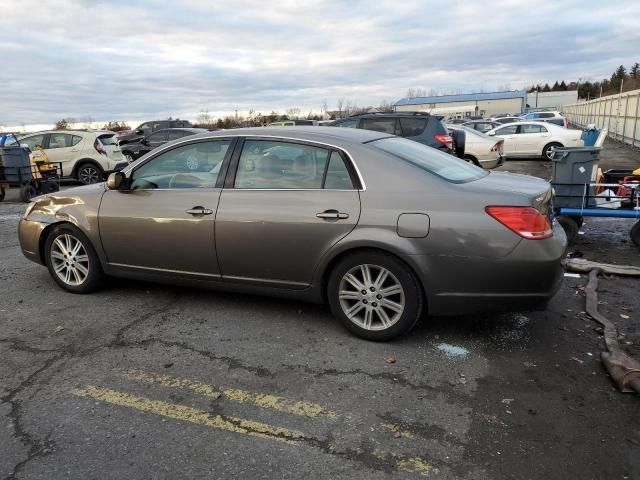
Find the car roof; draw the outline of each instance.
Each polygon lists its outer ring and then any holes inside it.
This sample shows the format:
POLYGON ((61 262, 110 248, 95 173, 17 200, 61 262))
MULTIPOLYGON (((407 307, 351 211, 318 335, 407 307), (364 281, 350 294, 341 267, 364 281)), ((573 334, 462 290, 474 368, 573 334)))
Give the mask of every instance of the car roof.
POLYGON ((187 127, 175 127, 173 128, 159 129, 151 133, 155 133, 167 131, 187 131, 195 133, 202 133, 210 131, 208 130, 203 128, 187 127))
POLYGON ((284 127, 255 127, 207 132, 188 138, 207 138, 237 136, 260 136, 277 137, 305 141, 311 141, 330 144, 336 142, 365 143, 374 140, 383 138, 392 137, 393 135, 369 130, 350 128, 342 128, 326 126, 286 126, 284 127))

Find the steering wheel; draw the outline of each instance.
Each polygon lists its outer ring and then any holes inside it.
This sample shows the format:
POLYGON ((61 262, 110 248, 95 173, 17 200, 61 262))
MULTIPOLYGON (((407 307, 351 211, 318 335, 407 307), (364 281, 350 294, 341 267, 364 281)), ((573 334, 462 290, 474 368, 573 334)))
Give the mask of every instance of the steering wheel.
POLYGON ((190 170, 198 170, 199 167, 201 162, 199 158, 195 155, 191 154, 186 159, 185 163, 186 167, 190 170))

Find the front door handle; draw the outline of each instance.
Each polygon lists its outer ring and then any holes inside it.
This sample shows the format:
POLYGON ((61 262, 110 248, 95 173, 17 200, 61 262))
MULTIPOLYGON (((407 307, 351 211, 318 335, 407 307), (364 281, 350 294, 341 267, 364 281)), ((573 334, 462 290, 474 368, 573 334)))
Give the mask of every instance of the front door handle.
POLYGON ((194 216, 200 216, 209 215, 213 214, 213 210, 207 209, 201 206, 196 206, 192 208, 187 210, 186 209, 186 213, 194 216))
POLYGON ((338 210, 330 209, 332 210, 327 210, 323 212, 319 213, 316 214, 316 217, 326 220, 334 220, 345 219, 349 218, 349 214, 337 211, 338 210))

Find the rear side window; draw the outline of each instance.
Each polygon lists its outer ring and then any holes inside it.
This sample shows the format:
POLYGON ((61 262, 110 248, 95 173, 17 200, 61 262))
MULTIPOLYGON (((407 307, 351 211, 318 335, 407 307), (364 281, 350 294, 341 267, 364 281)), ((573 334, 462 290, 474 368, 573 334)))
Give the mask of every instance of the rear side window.
POLYGON ((495 134, 498 135, 509 135, 516 134, 518 129, 518 125, 510 125, 496 130, 495 134))
POLYGON ((50 135, 48 148, 50 149, 71 147, 73 140, 73 136, 69 134, 61 133, 52 133, 50 135))
POLYGON ((426 171, 453 183, 463 183, 478 179, 488 175, 487 171, 470 163, 438 150, 408 139, 393 137, 389 137, 370 142, 367 144, 389 153, 418 167, 426 171))
POLYGON ((360 128, 375 131, 391 134, 402 134, 397 126, 397 119, 393 118, 374 118, 372 119, 362 119, 361 126, 360 128))
POLYGON ((331 154, 327 168, 326 176, 324 184, 324 189, 343 189, 341 190, 353 189, 353 184, 345 164, 340 154, 335 151, 331 154))
POLYGON ((411 137, 418 136, 422 134, 426 128, 427 124, 427 119, 423 118, 400 118, 401 136, 406 137, 411 137))
POLYGON ((168 133, 168 139, 169 141, 184 137, 188 135, 188 133, 184 131, 180 130, 170 130, 168 133))
POLYGON ((552 113, 541 113, 537 116, 540 118, 552 118, 556 116, 552 113))
POLYGON ((524 124, 526 125, 521 125, 520 129, 520 133, 526 134, 527 133, 546 133, 547 129, 539 125, 528 125, 524 124))
POLYGON ((358 119, 350 119, 341 122, 335 125, 335 126, 345 128, 357 128, 358 124, 358 119))

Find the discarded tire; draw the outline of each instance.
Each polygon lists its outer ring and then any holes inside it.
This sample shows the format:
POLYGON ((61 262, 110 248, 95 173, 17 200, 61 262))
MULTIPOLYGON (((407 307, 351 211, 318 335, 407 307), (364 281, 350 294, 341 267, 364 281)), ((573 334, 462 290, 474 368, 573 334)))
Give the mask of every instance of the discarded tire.
POLYGON ((630 236, 632 241, 636 246, 640 248, 640 221, 638 221, 632 228, 630 232, 630 236))
POLYGON ((582 219, 566 216, 557 216, 557 220, 564 230, 569 244, 574 243, 578 235, 578 233, 582 219))

